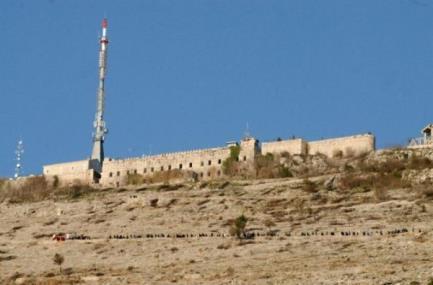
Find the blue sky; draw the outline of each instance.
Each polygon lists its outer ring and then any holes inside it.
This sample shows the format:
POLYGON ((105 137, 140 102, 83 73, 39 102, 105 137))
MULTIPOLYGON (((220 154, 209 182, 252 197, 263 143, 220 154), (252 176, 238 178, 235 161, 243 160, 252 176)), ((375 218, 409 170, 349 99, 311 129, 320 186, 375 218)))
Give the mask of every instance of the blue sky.
POLYGON ((0 176, 12 176, 14 169, 14 150, 18 139, 23 138, 25 146, 24 173, 40 173, 44 164, 83 159, 90 155, 92 127, 96 103, 98 38, 102 18, 107 15, 109 22, 108 35, 110 39, 106 85, 106 119, 109 130, 105 144, 107 157, 123 157, 224 145, 226 141, 241 139, 248 123, 251 134, 262 140, 285 138, 295 135, 310 140, 369 132, 377 135, 377 147, 382 148, 405 143, 409 137, 418 136, 421 128, 432 120, 433 92, 433 0, 366 0, 358 1, 336 0, 269 0, 159 1, 131 0, 126 1, 58 0, 1 0, 0 5, 0 91, 1 97, 0 176))

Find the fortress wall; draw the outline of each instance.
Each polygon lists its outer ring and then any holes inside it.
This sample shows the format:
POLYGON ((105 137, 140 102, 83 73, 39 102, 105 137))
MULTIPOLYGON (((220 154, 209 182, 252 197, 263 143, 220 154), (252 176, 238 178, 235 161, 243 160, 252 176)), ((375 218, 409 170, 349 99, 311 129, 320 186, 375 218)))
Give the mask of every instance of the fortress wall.
POLYGON ((79 161, 63 163, 48 165, 43 166, 43 175, 49 180, 54 178, 56 175, 59 179, 60 184, 65 185, 81 182, 82 183, 92 183, 93 170, 89 170, 89 160, 83 160, 79 161))
POLYGON ((272 153, 274 154, 286 152, 290 153, 291 155, 298 154, 306 154, 307 150, 307 143, 302 139, 292 139, 288 140, 276 141, 269 142, 265 142, 261 144, 262 154, 264 155, 268 153, 272 153))
MULTIPOLYGON (((222 164, 230 155, 230 146, 190 151, 170 153, 125 159, 117 159, 105 158, 103 165, 103 172, 99 183, 105 187, 126 185, 128 174, 139 174, 149 178, 159 172, 165 172, 171 170, 181 170, 186 177, 195 177, 201 180, 208 180, 223 176, 222 169, 222 164)), ((328 156, 332 156, 338 151, 342 151, 344 155, 361 153, 375 150, 375 139, 373 135, 366 134, 309 142, 299 139, 263 143, 260 150, 258 140, 251 138, 246 138, 240 142, 240 148, 239 160, 251 163, 257 154, 276 153, 287 152, 291 154, 309 154, 322 153, 328 156)), ((92 184, 93 170, 89 170, 89 160, 78 161, 44 166, 43 172, 46 179, 52 179, 57 175, 62 186, 79 182, 92 184)))
POLYGON ((158 172, 172 170, 192 171, 197 173, 199 179, 209 179, 216 178, 223 175, 221 169, 223 161, 230 155, 230 151, 229 147, 216 148, 192 151, 169 153, 151 156, 126 159, 108 159, 104 160, 101 184, 105 186, 110 186, 125 185, 128 174, 138 174, 149 177, 158 172))
POLYGON ((355 155, 376 150, 375 149, 375 137, 370 134, 362 134, 364 135, 359 135, 343 137, 338 138, 314 141, 308 143, 308 154, 313 155, 317 153, 321 153, 326 155, 330 157, 334 156, 336 152, 341 151, 343 152, 343 155, 349 155, 353 154, 355 155))

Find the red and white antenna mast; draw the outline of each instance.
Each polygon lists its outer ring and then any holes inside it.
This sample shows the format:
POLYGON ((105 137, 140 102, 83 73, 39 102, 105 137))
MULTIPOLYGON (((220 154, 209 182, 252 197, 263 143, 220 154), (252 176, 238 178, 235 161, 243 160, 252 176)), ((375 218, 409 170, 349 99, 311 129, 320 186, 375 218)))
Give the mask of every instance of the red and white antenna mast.
POLYGON ((95 171, 95 176, 94 178, 95 182, 98 182, 100 175, 102 171, 102 166, 104 158, 104 150, 103 145, 104 141, 104 137, 108 132, 105 124, 104 117, 105 88, 106 65, 107 61, 107 50, 109 42, 107 36, 107 32, 108 22, 105 17, 102 22, 102 35, 100 39, 99 62, 99 82, 97 96, 97 105, 95 119, 94 124, 93 145, 91 159, 90 164, 90 168, 95 171))

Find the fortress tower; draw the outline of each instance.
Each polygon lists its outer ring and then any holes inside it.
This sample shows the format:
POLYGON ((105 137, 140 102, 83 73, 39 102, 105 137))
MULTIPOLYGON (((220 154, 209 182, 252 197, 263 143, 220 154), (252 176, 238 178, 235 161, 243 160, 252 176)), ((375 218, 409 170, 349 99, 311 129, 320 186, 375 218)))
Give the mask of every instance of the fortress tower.
POLYGON ((93 144, 92 152, 89 164, 89 168, 94 170, 94 175, 93 180, 97 183, 101 176, 104 157, 104 136, 108 131, 105 125, 104 116, 105 87, 105 77, 106 71, 107 51, 108 44, 107 31, 107 19, 103 19, 102 24, 102 35, 100 39, 99 62, 99 82, 97 94, 97 105, 95 119, 94 123, 93 144))

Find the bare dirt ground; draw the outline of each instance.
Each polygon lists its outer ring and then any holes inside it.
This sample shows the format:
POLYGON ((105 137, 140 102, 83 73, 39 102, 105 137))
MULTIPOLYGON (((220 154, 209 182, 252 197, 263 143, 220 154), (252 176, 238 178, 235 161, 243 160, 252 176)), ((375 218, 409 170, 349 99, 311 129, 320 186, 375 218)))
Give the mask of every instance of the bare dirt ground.
POLYGON ((299 179, 279 179, 232 182, 214 186, 185 185, 168 188, 160 187, 99 190, 92 194, 72 200, 14 204, 6 202, 0 203, 0 284, 253 284, 427 284, 433 276, 433 246, 432 242, 433 208, 432 200, 421 197, 415 190, 407 189, 390 190, 379 202, 372 191, 345 192, 321 190, 312 194, 303 190, 299 179), (262 233, 274 231, 276 236, 262 236, 240 242, 233 237, 216 236, 218 232, 228 235, 230 220, 243 214, 249 219, 246 229, 262 233), (60 232, 89 235, 91 240, 69 240, 57 242, 51 240, 51 234, 60 232), (52 262, 55 253, 61 254, 65 259, 61 269, 52 262), (144 235, 143 238, 109 239, 110 235, 144 235), (147 234, 171 234, 170 238, 145 238, 147 234), (193 237, 173 238, 175 233, 193 235, 193 237), (407 229, 405 233, 392 234, 388 231, 407 229), (206 233, 208 237, 197 237, 206 233))

